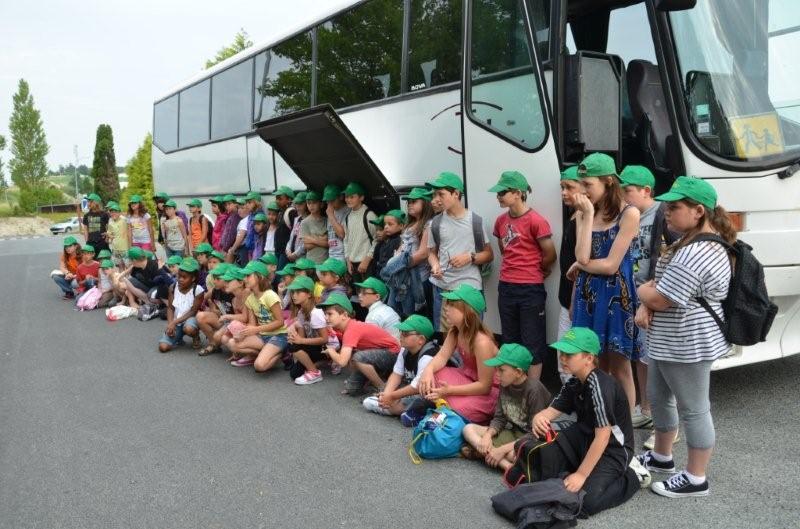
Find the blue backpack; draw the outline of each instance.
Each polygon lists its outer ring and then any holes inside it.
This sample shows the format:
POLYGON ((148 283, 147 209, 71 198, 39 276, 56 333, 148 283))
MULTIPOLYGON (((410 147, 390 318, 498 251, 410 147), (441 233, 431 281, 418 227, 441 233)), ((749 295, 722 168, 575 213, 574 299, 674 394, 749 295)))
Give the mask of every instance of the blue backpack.
POLYGON ((457 457, 463 442, 462 431, 465 426, 465 420, 451 409, 443 405, 439 405, 436 409, 429 410, 425 417, 413 430, 413 437, 408 452, 413 463, 420 464, 421 458, 430 459, 437 459, 457 457))

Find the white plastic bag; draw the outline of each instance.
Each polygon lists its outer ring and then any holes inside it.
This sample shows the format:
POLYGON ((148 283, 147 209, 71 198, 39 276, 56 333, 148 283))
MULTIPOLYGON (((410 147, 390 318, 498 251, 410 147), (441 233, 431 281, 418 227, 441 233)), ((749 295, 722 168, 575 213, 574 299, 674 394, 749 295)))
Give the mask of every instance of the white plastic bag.
POLYGON ((110 321, 114 321, 123 319, 137 315, 137 310, 131 307, 125 306, 120 305, 109 308, 105 310, 106 318, 110 321))

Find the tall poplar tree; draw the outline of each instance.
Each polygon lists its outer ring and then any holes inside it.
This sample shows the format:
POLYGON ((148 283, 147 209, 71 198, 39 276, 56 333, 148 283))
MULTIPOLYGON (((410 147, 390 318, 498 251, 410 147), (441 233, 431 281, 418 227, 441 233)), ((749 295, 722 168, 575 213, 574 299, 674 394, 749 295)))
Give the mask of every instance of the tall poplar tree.
POLYGON ((95 192, 100 196, 104 203, 109 200, 118 200, 120 192, 118 173, 117 173, 112 130, 110 126, 106 124, 100 124, 97 130, 93 165, 91 171, 95 192))
POLYGON ((13 96, 13 109, 9 124, 9 130, 11 134, 11 153, 12 157, 9 163, 9 170, 12 181, 23 191, 32 191, 46 187, 48 166, 45 159, 49 150, 39 110, 35 109, 33 97, 28 84, 24 79, 19 79, 17 92, 13 96))

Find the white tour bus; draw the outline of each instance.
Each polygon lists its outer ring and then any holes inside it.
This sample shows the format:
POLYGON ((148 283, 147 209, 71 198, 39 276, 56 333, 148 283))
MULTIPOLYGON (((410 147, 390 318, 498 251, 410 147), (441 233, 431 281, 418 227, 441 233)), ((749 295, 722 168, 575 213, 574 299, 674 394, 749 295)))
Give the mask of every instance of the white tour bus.
MULTIPOLYGON (((688 174, 710 179, 745 239, 765 266, 767 286, 780 310, 765 344, 736 349, 716 364, 717 369, 800 353, 800 174, 800 67, 794 56, 800 44, 800 2, 787 0, 370 0, 341 2, 261 46, 252 47, 181 84, 154 101, 153 164, 155 188, 182 199, 256 190, 267 196, 282 184, 298 190, 358 179, 366 186, 372 210, 397 206, 403 193, 447 170, 464 176, 467 206, 484 217, 488 231, 500 209, 489 189, 503 170, 520 169, 532 184, 531 205, 550 220, 558 248, 564 218, 559 193, 559 171, 593 151, 614 155, 620 167, 630 163, 646 164, 657 176, 657 192, 665 191, 677 175, 688 174)), ((548 338, 556 338, 558 271, 548 278, 548 338)), ((495 276, 487 281, 488 323, 498 332, 495 276)))

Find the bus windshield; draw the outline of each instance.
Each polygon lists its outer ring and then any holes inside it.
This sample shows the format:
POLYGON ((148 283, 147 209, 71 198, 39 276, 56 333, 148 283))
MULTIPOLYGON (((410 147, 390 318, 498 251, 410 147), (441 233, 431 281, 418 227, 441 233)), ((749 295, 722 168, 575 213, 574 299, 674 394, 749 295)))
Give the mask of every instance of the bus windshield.
POLYGON ((694 9, 670 13, 670 18, 688 120, 693 133, 704 146, 716 154, 732 160, 774 163, 795 158, 800 154, 800 64, 796 57, 800 44, 800 2, 792 0, 698 0, 694 9))

